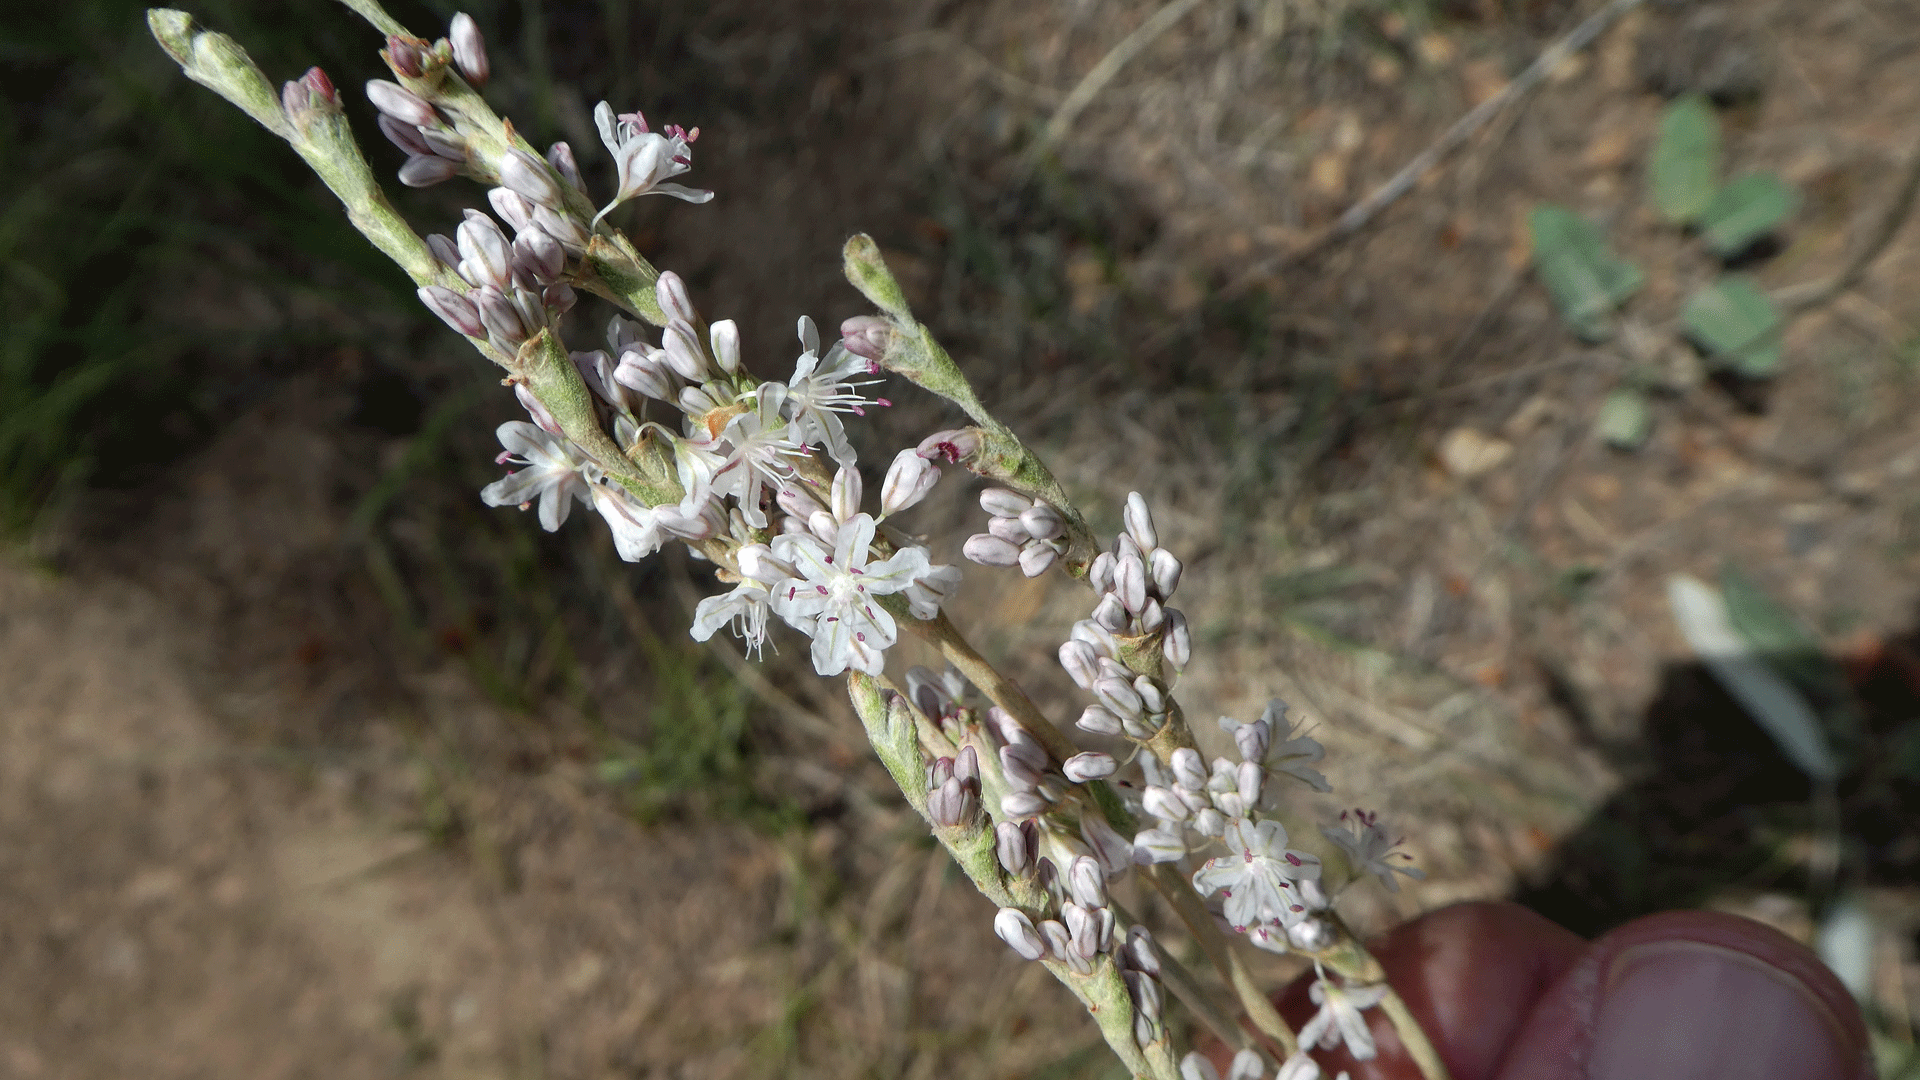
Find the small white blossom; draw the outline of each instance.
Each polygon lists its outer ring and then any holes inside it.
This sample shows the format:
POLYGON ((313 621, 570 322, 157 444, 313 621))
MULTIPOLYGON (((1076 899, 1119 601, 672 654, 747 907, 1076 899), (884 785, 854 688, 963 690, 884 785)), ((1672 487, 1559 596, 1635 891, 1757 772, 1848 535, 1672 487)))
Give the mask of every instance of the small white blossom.
POLYGON ((1391 839, 1379 824, 1377 814, 1361 810, 1341 813, 1342 828, 1321 828, 1322 835, 1339 846, 1357 871, 1375 874, 1390 892, 1397 892, 1399 887, 1393 875, 1397 872, 1416 880, 1424 880, 1425 874, 1420 869, 1388 862, 1394 856, 1410 860, 1411 855, 1395 850, 1399 841, 1391 839))
POLYGON ((1299 1032, 1299 1042, 1303 1049, 1314 1046, 1330 1050, 1344 1041, 1349 1052, 1357 1060, 1372 1060, 1377 1053, 1374 1041, 1362 1011, 1378 1004, 1387 994, 1389 988, 1385 984, 1341 989, 1323 977, 1310 986, 1310 997, 1321 1008, 1299 1032))
POLYGON ((642 113, 616 114, 604 100, 595 108, 594 119, 601 139, 616 162, 619 186, 613 200, 596 215, 593 224, 623 202, 647 194, 665 194, 694 203, 703 203, 713 198, 713 192, 689 188, 667 180, 691 169, 690 144, 698 138, 699 128, 688 131, 669 124, 662 133, 650 132, 642 113))
POLYGON ((855 389, 879 381, 859 377, 877 372, 878 364, 849 352, 837 340, 822 357, 816 328, 810 318, 802 316, 797 329, 804 348, 787 388, 786 409, 795 429, 795 438, 804 444, 822 443, 837 463, 850 466, 856 458, 838 413, 864 414, 865 406, 891 404, 884 398, 867 398, 855 389))
POLYGON ((894 645, 898 629, 892 616, 876 602, 875 597, 903 591, 930 571, 925 547, 905 547, 884 561, 868 565, 876 523, 862 512, 840 526, 832 551, 809 534, 786 534, 774 539, 774 553, 794 565, 798 573, 775 585, 771 609, 783 619, 813 638, 812 659, 819 675, 835 676, 850 667, 872 674, 880 674, 884 650, 894 645))
POLYGON ((706 641, 722 626, 732 624, 736 636, 742 639, 749 654, 757 654, 764 644, 768 614, 771 610, 772 587, 781 580, 797 575, 797 569, 774 556, 765 544, 751 544, 742 547, 737 556, 741 579, 734 589, 727 593, 705 598, 696 607, 691 633, 695 640, 706 641))
POLYGON ((1223 837, 1230 854, 1209 860, 1193 877, 1194 888, 1206 896, 1220 891, 1225 901, 1224 913, 1229 923, 1241 932, 1260 923, 1298 921, 1306 912, 1306 906, 1293 896, 1290 881, 1319 876, 1320 860, 1312 854, 1288 849, 1285 829, 1277 821, 1267 820, 1256 823, 1242 819, 1227 824, 1223 837))
POLYGON ((663 527, 661 511, 645 506, 612 481, 590 484, 591 504, 607 523, 614 537, 617 552, 624 561, 637 562, 656 552, 670 535, 663 527))
POLYGON ((524 466, 482 489, 481 497, 488 505, 528 507, 538 499, 541 525, 548 532, 557 531, 568 517, 573 501, 590 504, 589 485, 581 470, 589 464, 570 442, 526 421, 511 421, 501 424, 496 433, 505 450, 497 460, 500 464, 514 463, 524 466))
MULTIPOLYGON (((1331 788, 1323 774, 1311 766, 1324 758, 1324 749, 1318 741, 1304 735, 1295 736, 1296 727, 1290 723, 1286 730, 1287 738, 1278 742, 1270 749, 1267 765, 1274 770, 1294 776, 1321 793, 1331 792, 1331 788)), ((1286 706, 1275 700, 1268 706, 1263 718, 1277 729, 1279 722, 1285 721, 1286 706)))
MULTIPOLYGON (((734 496, 747 523, 756 528, 765 528, 768 522, 761 504, 766 491, 779 488, 792 473, 789 458, 805 455, 805 448, 792 437, 792 427, 781 415, 787 388, 776 381, 761 384, 750 398, 742 400, 750 407, 728 420, 720 438, 725 447, 720 464, 713 470, 712 492, 715 497, 734 496)), ((700 466, 690 465, 697 475, 700 466)), ((690 497, 694 489, 687 487, 690 497)))

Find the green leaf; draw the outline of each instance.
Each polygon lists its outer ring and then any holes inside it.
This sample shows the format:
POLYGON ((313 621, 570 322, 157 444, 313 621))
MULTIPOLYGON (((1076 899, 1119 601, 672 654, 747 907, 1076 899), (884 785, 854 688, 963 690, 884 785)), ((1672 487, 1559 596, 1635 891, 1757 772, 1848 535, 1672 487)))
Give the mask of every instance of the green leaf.
POLYGON ((1636 389, 1623 387, 1613 390, 1602 403, 1595 422, 1596 433, 1609 445, 1617 449, 1630 450, 1638 449, 1647 440, 1652 424, 1652 413, 1646 394, 1636 389))
POLYGON ((1699 216, 1698 223, 1708 248, 1723 258, 1737 254, 1755 241, 1772 232, 1798 208, 1798 194, 1792 187, 1773 173, 1754 173, 1739 177, 1722 189, 1699 216))
POLYGON ((1745 278, 1729 276, 1692 295, 1683 305, 1681 316, 1687 335, 1709 354, 1712 364, 1750 378, 1764 378, 1773 375, 1781 362, 1780 318, 1772 303, 1758 287, 1745 278))
POLYGON ((1609 253, 1601 233, 1593 223, 1565 208, 1549 204, 1534 208, 1529 219, 1536 271, 1572 331, 1585 342, 1600 342, 1613 335, 1612 312, 1641 286, 1644 278, 1636 266, 1609 253))
POLYGON ((1699 93, 1689 93, 1673 100, 1660 119, 1658 138, 1649 167, 1650 199, 1657 210, 1670 221, 1681 224, 1693 223, 1711 202, 1718 186, 1720 147, 1720 127, 1709 100, 1699 93))
POLYGON ((1831 782, 1839 776, 1838 766, 1818 718, 1795 688, 1765 663, 1732 626, 1726 605, 1720 593, 1691 576, 1675 575, 1667 583, 1669 604, 1681 632, 1708 670, 1763 728, 1789 760, 1816 781, 1831 782))

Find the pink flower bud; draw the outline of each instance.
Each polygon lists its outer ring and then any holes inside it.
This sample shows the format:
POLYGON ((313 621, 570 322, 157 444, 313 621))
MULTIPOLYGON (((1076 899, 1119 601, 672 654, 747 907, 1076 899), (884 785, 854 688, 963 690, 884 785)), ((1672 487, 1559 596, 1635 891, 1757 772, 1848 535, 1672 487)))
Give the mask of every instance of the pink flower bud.
POLYGON ((1024 512, 1034 506, 1033 501, 1010 490, 1002 488, 989 488, 982 491, 979 497, 981 508, 991 515, 1006 518, 1017 518, 1024 512))
POLYGON ((894 334, 892 324, 886 319, 874 316, 856 316, 843 321, 841 328, 843 346, 851 353, 876 362, 882 361, 894 334))
POLYGON ((490 66, 483 36, 474 20, 464 12, 455 13, 450 23, 449 38, 453 51, 454 62, 463 77, 475 87, 483 87, 490 77, 490 66))
POLYGON ((656 282, 656 299, 662 311, 670 319, 678 319, 691 324, 698 320, 698 316, 684 281, 678 274, 672 271, 662 272, 656 282))
POLYGON ((548 161, 561 176, 565 180, 583 196, 587 194, 585 184, 578 167, 576 159, 568 143, 563 140, 550 145, 547 157, 548 161))
POLYGON ((1041 576, 1054 562, 1058 554, 1052 546, 1040 541, 1035 541, 1022 546, 1019 555, 1019 564, 1024 575, 1030 578, 1041 576))
POLYGON ((370 102, 382 113, 415 127, 440 126, 441 120, 431 105, 410 91, 394 82, 376 79, 368 81, 364 90, 370 102))
POLYGON ((544 161, 523 150, 513 149, 504 154, 499 165, 500 183, 536 205, 551 207, 563 206, 562 194, 555 181, 549 165, 544 161))
POLYGON ((397 176, 403 185, 416 188, 428 187, 451 179, 458 174, 460 166, 455 162, 436 155, 410 157, 399 170, 397 176))
POLYGON ((1043 503, 1037 503, 1020 514, 1020 522, 1032 536, 1041 540, 1051 540, 1061 535, 1065 530, 1064 522, 1058 511, 1052 507, 1043 503))
POLYGON ((1018 563, 1021 549, 1001 538, 983 533, 970 536, 963 546, 963 553, 966 558, 982 565, 1002 567, 1009 567, 1018 563))
POLYGON ((1017 908, 1001 908, 994 921, 995 933, 1025 960, 1040 960, 1047 952, 1046 942, 1036 930, 1028 916, 1017 908))
POLYGON ((1063 764, 1063 773, 1071 780, 1077 783, 1085 783, 1091 780, 1104 778, 1113 774, 1117 769, 1117 762, 1110 755, 1095 751, 1088 751, 1070 757, 1063 764))
POLYGON ((447 287, 434 285, 421 288, 416 292, 422 302, 436 315, 458 332, 468 337, 482 338, 488 335, 474 306, 467 298, 447 287))
POLYGON ((1157 534, 1154 527, 1151 514, 1143 497, 1137 492, 1131 492, 1128 497, 1123 515, 1127 531, 1144 552, 1157 547, 1157 534))
POLYGON ((1096 734, 1117 737, 1121 735, 1123 730, 1119 719, 1102 705, 1088 705, 1076 722, 1076 726, 1083 730, 1096 734))
POLYGON ((889 468, 883 483, 881 498, 883 514, 893 514, 909 508, 923 500, 939 480, 940 471, 937 465, 922 456, 912 447, 898 453, 889 468))

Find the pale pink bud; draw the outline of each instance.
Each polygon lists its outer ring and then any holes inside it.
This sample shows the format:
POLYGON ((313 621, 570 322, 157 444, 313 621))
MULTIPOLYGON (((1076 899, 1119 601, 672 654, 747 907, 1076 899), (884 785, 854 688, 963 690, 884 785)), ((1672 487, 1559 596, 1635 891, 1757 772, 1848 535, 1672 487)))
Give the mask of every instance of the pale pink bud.
POLYGON ((1166 613, 1166 624, 1162 640, 1163 656, 1176 673, 1183 672, 1191 658, 1191 633, 1184 613, 1176 609, 1167 608, 1166 613))
POLYGON ((1087 751, 1070 757, 1063 764, 1062 771, 1071 780, 1077 783, 1085 783, 1091 780, 1103 779, 1113 774, 1117 769, 1117 763, 1111 755, 1095 751, 1087 751))
POLYGON ((1176 781, 1181 786, 1197 790, 1206 788, 1208 774, 1199 753, 1191 748, 1182 747, 1174 750, 1168 759, 1176 781))
POLYGON ((568 143, 560 140, 549 147, 547 160, 567 183, 585 197, 586 188, 574 155, 568 143))
POLYGON ((467 13, 459 12, 454 15, 450 23, 449 38, 452 47, 454 63, 464 78, 475 87, 483 87, 490 77, 490 66, 483 37, 475 21, 467 13))
POLYGON ((1162 821, 1183 822, 1191 816, 1191 811, 1184 801, 1167 788, 1155 786, 1149 786, 1142 797, 1144 810, 1151 816, 1162 821))
POLYGON ((533 221, 534 205, 523 196, 507 187, 496 187, 488 190, 488 200, 498 216, 509 224, 517 231, 525 229, 533 221))
POLYGON ((807 524, 810 532, 830 548, 838 542, 839 523, 833 514, 826 510, 816 510, 809 515, 807 524))
POLYGON ((564 431, 552 415, 524 384, 516 384, 514 388, 515 395, 537 425, 550 434, 557 436, 564 436, 564 431))
POLYGON ((1143 609, 1147 599, 1145 567, 1137 555, 1129 552, 1116 559, 1114 591, 1129 612, 1137 614, 1143 609))
POLYGON ((1097 734, 1115 737, 1121 736, 1123 730, 1119 719, 1102 705, 1088 705, 1075 723, 1080 729, 1097 734))
POLYGON ((566 266, 566 253, 557 240, 537 228, 520 231, 512 243, 515 267, 524 270, 538 282, 550 283, 561 276, 566 266))
POLYGON ((1118 597, 1111 592, 1102 597, 1091 615, 1093 620, 1109 630, 1116 632, 1124 630, 1128 625, 1129 617, 1118 597))
POLYGON ((1083 689, 1091 689, 1096 677, 1098 657, 1093 647, 1085 641, 1075 639, 1064 642, 1058 651, 1060 663, 1076 684, 1083 689))
POLYGON ((433 154, 464 165, 468 159, 468 144, 466 138, 449 128, 424 127, 416 130, 433 154))
POLYGON ((851 353, 873 361, 882 361, 894 333, 892 325, 888 320, 874 316, 856 316, 843 321, 840 329, 843 337, 843 346, 851 353))
POLYGON ((1045 812, 1049 805, 1045 799, 1036 793, 1025 791, 1014 791, 1003 796, 1001 804, 1002 812, 1005 817, 1017 819, 1035 817, 1045 812))
POLYGON ((710 327, 709 337, 714 359, 723 373, 734 374, 740 369, 741 361, 739 330, 735 321, 730 319, 716 322, 710 327))
POLYGON ((1129 928, 1126 937, 1126 952, 1130 968, 1144 973, 1157 976, 1162 968, 1151 932, 1144 926, 1137 924, 1129 928))
POLYGON ((982 565, 1001 567, 1010 567, 1019 562, 1020 549, 1013 544, 989 534, 982 533, 970 536, 963 546, 963 553, 966 558, 982 565))
POLYGON ((706 357, 692 325, 681 319, 675 318, 664 333, 662 342, 668 364, 676 373, 692 382, 705 382, 711 373, 706 357))
POLYGON ((430 250, 436 258, 450 269, 457 270, 461 257, 454 241, 445 235, 436 233, 428 235, 425 239, 430 250))
POLYGON ((630 350, 622 354, 613 376, 617 382, 654 399, 673 402, 677 396, 677 386, 671 379, 658 358, 640 350, 630 350))
POLYGON ((821 503, 813 493, 797 484, 788 483, 782 486, 776 493, 776 502, 787 515, 804 521, 821 508, 821 503))
POLYGON ((891 464, 883 482, 881 501, 883 514, 897 513, 918 504, 933 489, 940 477, 940 468, 911 448, 900 450, 891 464))
POLYGON ((465 297, 453 290, 443 286, 434 285, 421 288, 416 293, 424 304, 451 327, 467 337, 480 338, 487 336, 487 332, 474 305, 465 297))
POLYGON ((1018 909, 1009 907, 1000 909, 994 921, 995 933, 1025 960, 1040 960, 1047 952, 1046 942, 1036 930, 1029 917, 1018 909))
POLYGON ((504 292, 511 287, 512 248, 494 221, 483 214, 469 210, 455 234, 462 259, 457 268, 463 278, 474 286, 489 285, 504 292))
POLYGON ((684 281, 678 274, 672 271, 662 272, 656 282, 656 299, 662 311, 670 319, 678 319, 691 324, 697 321, 698 317, 684 281))
POLYGON ((848 521, 858 513, 863 494, 863 482, 858 469, 843 466, 837 470, 832 482, 830 492, 830 507, 835 518, 842 522, 848 521))
POLYGON ((1143 497, 1137 492, 1131 492, 1128 497, 1123 515, 1127 531, 1143 551, 1148 551, 1158 546, 1156 533, 1151 514, 1143 497))
POLYGON ((415 127, 440 126, 441 120, 431 105, 421 98, 394 82, 376 79, 368 81, 365 88, 368 99, 380 112, 415 127))
POLYGON ((398 171, 397 177, 403 185, 415 188, 425 188, 451 179, 459 173, 460 165, 446 158, 435 155, 409 157, 398 171))
POLYGON ((420 128, 385 114, 380 114, 377 118, 377 125, 384 135, 395 145, 412 156, 433 156, 433 149, 420 134, 420 128))
POLYGON ((1156 594, 1163 599, 1171 597, 1178 585, 1183 569, 1181 561, 1169 551, 1163 548, 1153 548, 1150 555, 1149 574, 1156 594))
POLYGON ((1055 549, 1043 542, 1036 541, 1023 546, 1019 554, 1019 564, 1024 575, 1031 578, 1040 576, 1051 566, 1057 557, 1055 549))
POLYGON ((563 205, 562 197, 551 170, 546 162, 524 150, 512 149, 503 156, 498 167, 501 184, 537 205, 555 207, 563 205))
POLYGON ((1112 590, 1114 582, 1114 556, 1108 552, 1100 552, 1089 567, 1088 582, 1096 593, 1106 593, 1112 590))
POLYGON ((1087 909, 1096 910, 1107 905, 1104 870, 1098 861, 1090 856, 1076 856, 1069 865, 1066 875, 1070 893, 1076 903, 1087 909))
POLYGON ((1019 521, 1018 517, 990 517, 988 525, 988 533, 1010 543, 1018 545, 1026 543, 1031 538, 1019 521))
POLYGON ((1158 600, 1150 596, 1138 617, 1140 628, 1143 634, 1149 634, 1159 630, 1164 624, 1165 618, 1163 609, 1158 600))
POLYGON ((1002 488, 987 488, 980 493, 979 500, 982 509, 991 515, 1004 518, 1017 518, 1025 511, 1033 507, 1033 501, 1010 490, 1002 488))
POLYGON ((1021 791, 1032 791, 1037 789, 1045 779, 1044 771, 1040 768, 1036 768, 1025 756, 1018 753, 1012 746, 1000 748, 999 755, 1003 774, 1009 786, 1021 791))
POLYGON ((1093 692, 1108 709, 1121 718, 1143 716, 1144 704, 1134 687, 1124 679, 1110 676, 1105 676, 1095 680, 1092 688, 1093 692))
POLYGON ((433 58, 431 46, 422 39, 388 35, 386 54, 395 72, 410 78, 419 78, 425 73, 433 58))
POLYGON ((1032 869, 1034 848, 1037 844, 1037 831, 1031 823, 1021 824, 1010 822, 1001 822, 996 827, 996 852, 999 862, 1007 872, 1016 876, 1023 876, 1032 869))
POLYGON ((1065 529, 1064 522, 1059 512, 1052 507, 1043 503, 1037 503, 1019 515, 1021 523, 1028 533, 1039 540, 1051 540, 1061 535, 1065 529))

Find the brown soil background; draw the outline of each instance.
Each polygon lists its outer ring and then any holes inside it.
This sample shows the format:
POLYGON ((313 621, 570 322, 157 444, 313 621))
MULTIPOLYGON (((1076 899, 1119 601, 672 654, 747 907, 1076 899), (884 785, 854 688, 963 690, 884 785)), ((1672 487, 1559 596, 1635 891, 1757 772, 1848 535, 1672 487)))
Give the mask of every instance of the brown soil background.
MULTIPOLYGON (((795 314, 833 323, 862 309, 835 271, 845 235, 871 231, 900 268, 921 314, 1103 523, 1138 488, 1189 567, 1181 593, 1201 649, 1181 693, 1191 712, 1247 715, 1278 694, 1316 721, 1340 799, 1387 810, 1430 878, 1393 897, 1353 897, 1352 915, 1373 928, 1458 899, 1520 894, 1586 931, 1670 902, 1715 903, 1810 933, 1792 871, 1806 833, 1780 821, 1806 787, 1695 667, 1665 608, 1665 576, 1737 562, 1821 634, 1883 726, 1912 720, 1919 699, 1920 433, 1913 415, 1920 235, 1909 225, 1857 291, 1793 324, 1783 376, 1760 389, 1716 386, 1666 334, 1677 303, 1714 268, 1641 209, 1641 170, 1665 89, 1722 90, 1729 166, 1779 170, 1806 196, 1778 254, 1753 270, 1774 288, 1831 274, 1871 228, 1920 132, 1920 18, 1899 0, 1653 4, 1607 34, 1363 233, 1304 268, 1257 273, 1374 186, 1581 15, 1571 4, 1464 4, 1406 13, 1326 2, 1206 2, 1126 68, 1038 164, 1021 149, 1075 81, 1153 8, 1139 3, 790 3, 773 12, 728 2, 636 10, 611 44, 586 4, 541 7, 552 96, 513 74, 527 11, 490 11, 504 112, 530 101, 580 148, 593 95, 613 86, 660 119, 703 126, 695 181, 721 193, 709 207, 643 206, 628 224, 660 264, 687 275, 705 312, 739 318, 763 374, 780 376, 795 314), (1577 347, 1526 270, 1524 212, 1543 199, 1601 216, 1650 281, 1628 310, 1644 349, 1577 347), (1666 384, 1647 447, 1616 454, 1590 435, 1598 400, 1636 365, 1666 384)), ((452 391, 425 329, 392 328, 408 349, 314 345, 242 402, 205 446, 137 488, 85 494, 0 574, 0 1077, 1103 1076, 1095 1032, 1061 992, 992 937, 988 911, 900 811, 839 703, 782 655, 770 670, 781 702, 720 690, 748 707, 748 787, 787 810, 777 826, 706 793, 641 810, 598 764, 661 727, 666 664, 724 683, 712 655, 682 643, 681 562, 626 571, 579 521, 558 536, 473 505, 501 400, 455 414, 458 465, 409 465, 425 436, 371 422, 398 371, 409 401, 452 391), (367 526, 368 491, 396 475, 403 494, 367 526)), ((1876 1000, 1898 1034, 1915 999, 1916 803, 1900 788, 1848 807, 1859 889, 1877 918, 1876 1000)), ((957 617, 1051 710, 1079 708, 1050 657, 1082 596, 974 569, 957 617)), ((216 311, 241 326, 354 319, 323 299, 240 285, 216 311)), ((934 406, 902 400, 867 441, 869 463, 942 421, 934 406)), ((968 497, 954 479, 918 521, 957 554, 968 497)))

